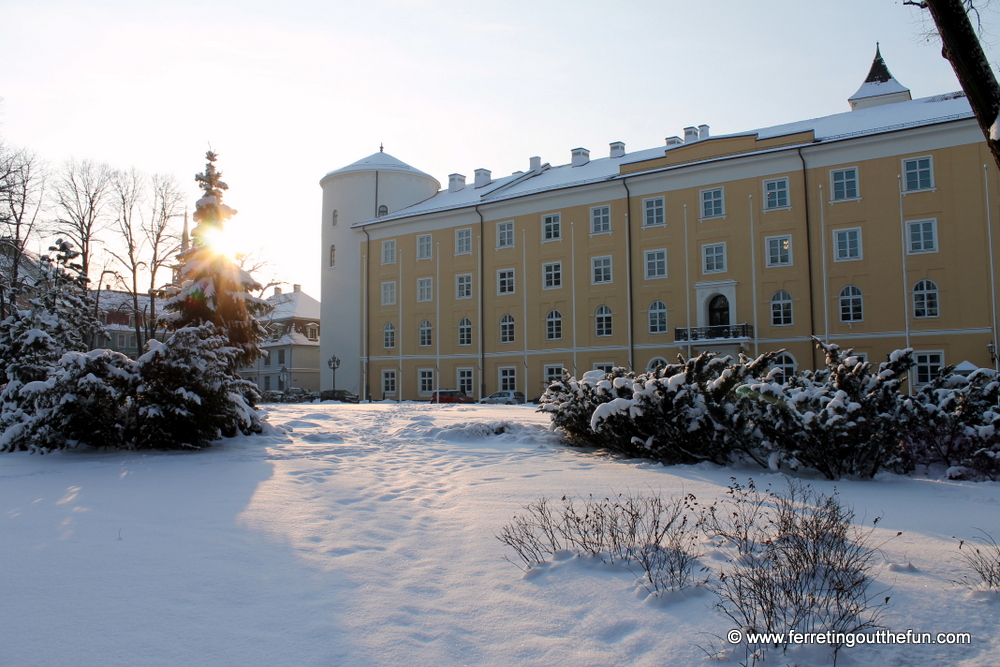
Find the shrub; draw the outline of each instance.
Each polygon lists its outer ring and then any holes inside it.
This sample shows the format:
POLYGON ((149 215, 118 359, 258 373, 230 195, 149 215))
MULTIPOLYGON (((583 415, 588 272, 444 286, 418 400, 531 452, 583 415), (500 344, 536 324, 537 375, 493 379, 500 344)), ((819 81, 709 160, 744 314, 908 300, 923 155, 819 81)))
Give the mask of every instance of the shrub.
POLYGON ((977 529, 982 534, 975 539, 975 543, 963 540, 959 540, 959 550, 967 568, 971 570, 975 577, 965 576, 960 581, 971 588, 985 587, 990 590, 1000 590, 1000 547, 991 535, 982 529, 977 529))

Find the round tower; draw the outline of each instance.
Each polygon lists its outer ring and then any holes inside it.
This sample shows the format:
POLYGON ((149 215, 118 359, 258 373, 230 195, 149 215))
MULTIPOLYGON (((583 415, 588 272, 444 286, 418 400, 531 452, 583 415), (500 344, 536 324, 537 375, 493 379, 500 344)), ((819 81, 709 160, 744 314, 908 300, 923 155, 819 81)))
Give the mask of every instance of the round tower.
POLYGON ((440 183, 431 176, 408 165, 381 150, 376 153, 326 175, 319 181, 323 191, 321 246, 321 317, 320 356, 321 388, 326 389, 334 388, 334 373, 328 364, 335 355, 341 362, 335 373, 336 388, 351 391, 367 399, 366 388, 361 385, 364 354, 362 335, 362 284, 364 231, 354 225, 394 213, 431 197, 440 190, 440 183))

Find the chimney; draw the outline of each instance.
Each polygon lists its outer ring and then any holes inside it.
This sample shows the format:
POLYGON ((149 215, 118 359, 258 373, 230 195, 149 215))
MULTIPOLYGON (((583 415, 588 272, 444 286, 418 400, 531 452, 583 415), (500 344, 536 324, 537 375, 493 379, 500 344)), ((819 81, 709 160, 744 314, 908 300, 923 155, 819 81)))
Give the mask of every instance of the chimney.
POLYGON ((449 176, 449 183, 448 192, 457 192, 465 188, 465 176, 460 174, 455 173, 450 175, 449 176))
POLYGON ((572 150, 571 155, 571 166, 576 167, 585 165, 590 162, 589 154, 589 150, 584 148, 577 148, 572 150))
POLYGON ((474 186, 477 188, 485 186, 492 182, 491 175, 491 171, 483 168, 475 169, 475 177, 474 186))
POLYGON ((278 286, 277 285, 274 289, 274 296, 277 296, 282 294, 282 288, 278 286))
POLYGON ((625 156, 625 143, 620 141, 610 142, 610 158, 619 158, 625 156))
POLYGON ((698 126, 699 137, 698 135, 699 140, 703 140, 708 139, 710 135, 709 132, 709 125, 703 124, 698 126))
POLYGON ((540 172, 541 168, 541 160, 540 156, 534 156, 529 158, 529 172, 540 172))
POLYGON ((675 135, 670 137, 666 138, 666 144, 668 147, 673 146, 681 145, 685 142, 681 138, 675 135))
POLYGON ((693 126, 688 127, 684 128, 684 143, 690 143, 697 142, 699 138, 699 133, 698 128, 693 126))
POLYGON ((300 292, 301 290, 301 285, 299 284, 294 284, 293 287, 293 292, 300 292))

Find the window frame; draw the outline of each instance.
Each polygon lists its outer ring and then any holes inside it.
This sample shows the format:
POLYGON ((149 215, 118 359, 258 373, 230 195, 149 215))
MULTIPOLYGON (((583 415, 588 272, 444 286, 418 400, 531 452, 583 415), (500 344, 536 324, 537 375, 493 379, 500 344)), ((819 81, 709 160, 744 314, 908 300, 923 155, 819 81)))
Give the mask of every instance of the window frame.
POLYGON ((843 286, 838 297, 838 302, 840 313, 840 323, 851 324, 864 321, 864 308, 863 301, 864 295, 862 290, 854 284, 843 286), (852 300, 849 306, 851 317, 847 319, 844 318, 845 310, 845 300, 852 300), (845 295, 845 291, 852 288, 857 290, 857 294, 852 294, 845 295), (854 317, 854 305, 853 300, 857 300, 857 305, 858 317, 854 317))
POLYGON ((613 314, 609 306, 602 304, 595 311, 594 317, 595 319, 595 337, 603 338, 613 336, 613 314))
POLYGON ((935 281, 928 279, 921 279, 912 288, 912 310, 914 319, 934 319, 940 317, 940 289, 935 281), (918 298, 923 302, 923 306, 918 308, 918 298), (925 285, 925 289, 917 290, 921 285, 925 285), (918 310, 922 310, 924 314, 918 314, 918 310), (932 304, 928 305, 930 301, 932 304))
POLYGON ((854 201, 861 200, 859 182, 859 171, 857 166, 830 169, 830 183, 831 193, 830 202, 833 203, 845 201, 854 201), (844 196, 837 198, 837 182, 836 178, 839 173, 845 175, 841 182, 843 182, 844 196), (854 191, 853 196, 847 196, 847 183, 853 183, 854 191), (845 174, 850 171, 854 171, 853 178, 848 179, 845 174))
POLYGON ((497 368, 498 376, 498 391, 517 391, 517 366, 501 366, 497 368))
POLYGON ((790 200, 788 177, 778 177, 780 178, 765 179, 762 184, 764 203, 764 211, 784 210, 792 208, 790 200), (771 198, 772 191, 767 188, 772 185, 776 186, 773 192, 775 196, 773 206, 771 198), (783 204, 780 200, 782 192, 784 197, 783 204))
POLYGON ((790 375, 794 376, 797 371, 798 363, 794 356, 786 351, 775 356, 771 361, 770 366, 773 368, 778 368, 782 370, 782 382, 787 381, 790 375), (791 363, 775 363, 783 358, 784 357, 789 359, 791 363), (789 374, 785 369, 791 366, 791 370, 789 374))
POLYGON ((516 322, 513 316, 507 313, 500 318, 499 326, 500 328, 499 332, 500 336, 499 340, 500 344, 511 344, 515 342, 515 330, 516 322))
POLYGON ((652 227, 661 227, 666 226, 665 205, 665 197, 661 196, 657 196, 642 199, 643 223, 643 228, 652 227))
POLYGON ((503 296, 516 294, 516 277, 515 268, 507 268, 503 269, 497 269, 497 296, 503 296), (509 283, 509 289, 503 290, 502 288, 509 283), (509 273, 509 277, 505 277, 501 274, 506 274, 509 273))
POLYGON ((421 321, 418 327, 418 341, 419 347, 433 347, 433 325, 427 319, 421 321))
POLYGON ((793 266, 792 245, 792 234, 778 235, 765 237, 765 244, 766 268, 793 266), (786 251, 787 257, 786 261, 780 261, 781 257, 781 250, 780 243, 783 239, 787 241, 787 247, 786 251), (772 242, 778 242, 777 253, 779 261, 773 261, 772 247, 772 242))
POLYGON ((668 333, 667 316, 667 307, 664 301, 657 299, 648 306, 647 311, 647 330, 650 335, 658 335, 668 333), (654 328, 654 316, 656 317, 656 325, 654 328), (660 326, 662 322, 662 331, 660 326), (662 306, 662 308, 656 306, 662 306))
POLYGON ((433 259, 433 234, 421 234, 416 236, 416 243, 417 247, 416 254, 416 258, 418 261, 429 260, 433 259))
POLYGON ((434 301, 434 294, 433 277, 423 277, 417 279, 417 302, 428 303, 434 301))
POLYGON ((472 254, 472 229, 470 228, 455 229, 455 255, 461 255, 472 254))
POLYGON ((914 385, 921 386, 932 381, 936 375, 940 374, 941 369, 945 367, 945 355, 943 350, 923 350, 919 351, 915 351, 913 357, 914 361, 913 374, 914 385), (938 358, 936 364, 928 358, 935 354, 938 358), (924 357, 923 361, 920 360, 924 357))
MULTIPOLYGON (((937 225, 937 218, 926 218, 928 219, 910 220, 906 221, 906 231, 907 253, 909 255, 935 253, 939 252, 937 225), (913 228, 919 225, 923 226, 928 224, 930 225, 930 240, 931 246, 929 249, 925 247, 918 249, 914 249, 913 238, 913 228)), ((921 230, 921 242, 924 243, 923 234, 921 230)))
POLYGON ((901 159, 902 167, 902 174, 903 190, 904 194, 915 192, 928 191, 933 191, 935 188, 934 168, 933 155, 925 155, 921 156, 901 159), (927 160, 928 162, 926 169, 928 173, 928 185, 920 185, 920 180, 919 173, 924 170, 919 167, 920 160, 927 160), (917 164, 917 168, 911 171, 917 174, 917 187, 910 187, 910 171, 907 166, 912 163, 917 164))
POLYGON ((562 380, 565 372, 565 364, 545 364, 543 367, 543 375, 546 391, 553 382, 562 380))
MULTIPOLYGON (((645 250, 643 255, 644 261, 644 279, 651 280, 660 279, 664 279, 668 277, 667 252, 666 248, 645 250), (662 273, 651 273, 650 269, 651 263, 651 256, 656 253, 662 253, 662 273)), ((653 260, 656 264, 659 269, 659 260, 653 260)))
POLYGON ((591 257, 591 285, 603 285, 613 283, 613 255, 602 255, 600 256, 591 257), (598 280, 599 276, 597 271, 600 269, 602 279, 598 280), (606 265, 598 266, 598 262, 604 263, 606 259, 606 265), (606 279, 602 278, 606 275, 606 279))
POLYGON ((611 233, 611 204, 602 204, 604 205, 594 206, 590 208, 591 227, 590 231, 591 235, 603 234, 607 234, 611 233))
POLYGON ((430 395, 434 390, 435 379, 433 368, 417 368, 418 384, 418 394, 422 396, 430 395))
POLYGON ((331 244, 329 254, 329 263, 328 268, 336 268, 336 244, 331 244))
POLYGON ((542 288, 548 290, 553 289, 558 289, 563 287, 562 280, 562 261, 556 261, 554 262, 545 262, 542 266, 542 288))
POLYGON ((727 270, 727 253, 726 242, 702 244, 702 274, 708 274, 725 273, 727 270), (714 253, 713 262, 717 266, 709 270, 709 249, 721 249, 721 253, 714 253), (721 256, 721 268, 718 268, 718 263, 721 256))
POLYGON ((773 293, 769 302, 771 310, 771 326, 777 327, 792 326, 794 323, 793 310, 793 299, 790 293, 784 289, 779 289, 773 293), (788 298, 778 298, 782 296, 788 298))
POLYGON ((397 391, 397 373, 396 369, 382 369, 382 390, 383 396, 392 395, 396 395, 397 391))
POLYGON ((396 239, 382 240, 382 265, 396 264, 396 254, 397 246, 396 239))
POLYGON ((464 317, 459 320, 457 327, 457 342, 458 346, 471 346, 473 342, 472 322, 469 318, 464 317))
POLYGON ((381 283, 382 288, 381 301, 381 306, 393 306, 397 304, 397 284, 395 280, 391 281, 385 281, 381 283))
POLYGON ((699 209, 701 214, 699 220, 722 218, 726 216, 724 186, 703 189, 699 191, 699 201, 700 205, 699 209), (706 195, 712 193, 718 193, 719 197, 713 197, 711 201, 713 212, 709 213, 706 205, 710 202, 706 199, 706 195), (718 203, 718 207, 713 204, 718 203), (719 212, 715 212, 716 207, 719 212))
POLYGON ((514 224, 513 220, 496 222, 496 230, 497 234, 496 241, 496 249, 507 248, 511 248, 515 247, 514 224), (509 239, 509 243, 502 242, 509 239))
POLYGON ((475 393, 475 377, 474 368, 470 367, 458 367, 456 370, 456 387, 470 397, 474 397, 475 393), (465 384, 466 378, 468 381, 468 388, 467 390, 465 384))
POLYGON ((541 215, 541 220, 542 242, 562 241, 561 230, 561 212, 554 212, 541 215))
POLYGON ((560 310, 552 309, 546 314, 545 321, 545 325, 546 341, 562 340, 562 324, 563 318, 560 310))
POLYGON ((834 256, 833 261, 838 262, 855 261, 859 261, 864 258, 863 247, 863 235, 861 227, 845 228, 832 230, 833 236, 833 246, 834 256), (856 231, 857 237, 857 256, 846 256, 842 257, 840 253, 840 246, 838 238, 840 234, 849 234, 856 231))
POLYGON ((455 299, 469 299, 473 298, 473 274, 469 273, 465 273, 463 274, 456 274, 455 279, 455 299))

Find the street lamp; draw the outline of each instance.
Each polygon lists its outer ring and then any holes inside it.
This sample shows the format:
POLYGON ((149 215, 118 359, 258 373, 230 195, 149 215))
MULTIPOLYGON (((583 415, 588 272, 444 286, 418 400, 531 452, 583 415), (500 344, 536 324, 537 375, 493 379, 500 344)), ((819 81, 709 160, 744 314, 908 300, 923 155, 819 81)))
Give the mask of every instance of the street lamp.
POLYGON ((287 392, 289 388, 288 384, 288 370, 286 366, 281 366, 279 373, 279 377, 281 380, 282 387, 281 387, 283 391, 287 392))
POLYGON ((991 342, 987 344, 987 348, 990 356, 990 360, 991 364, 996 364, 996 353, 997 349, 995 343, 991 341, 991 342))
POLYGON ((339 367, 341 363, 340 359, 334 355, 328 361, 328 365, 332 372, 333 376, 333 384, 332 388, 336 390, 336 371, 339 367))

